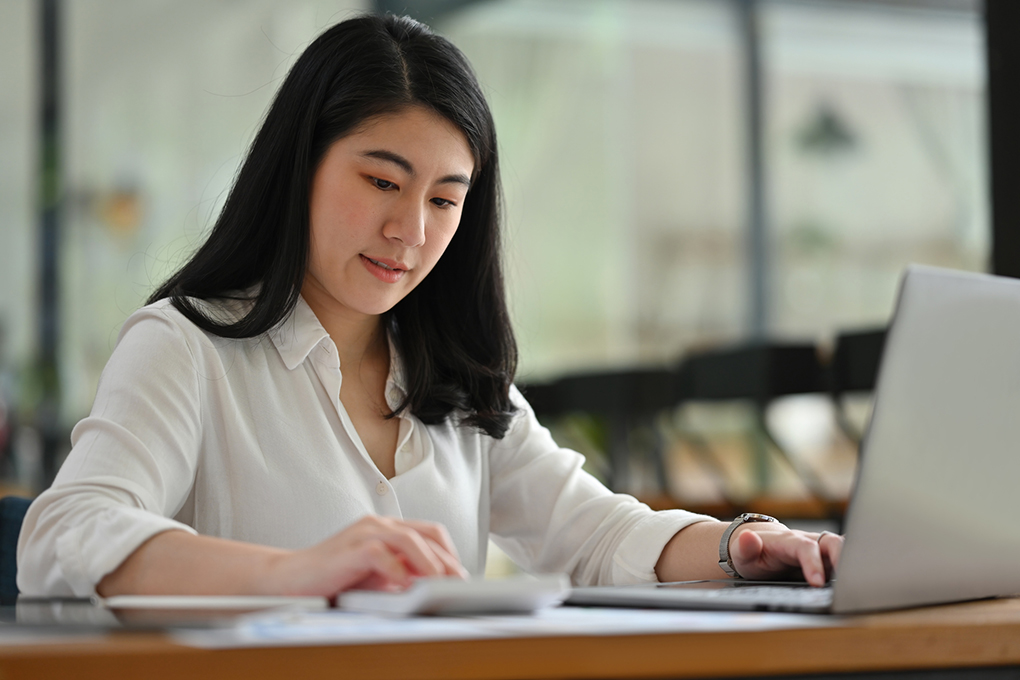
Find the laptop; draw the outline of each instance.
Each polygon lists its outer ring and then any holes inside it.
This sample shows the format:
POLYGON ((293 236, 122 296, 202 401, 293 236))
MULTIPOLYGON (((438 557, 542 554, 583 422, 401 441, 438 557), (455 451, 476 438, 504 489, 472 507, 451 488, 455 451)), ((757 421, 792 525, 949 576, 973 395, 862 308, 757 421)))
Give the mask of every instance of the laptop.
POLYGON ((912 265, 903 276, 880 367, 872 417, 861 448, 861 459, 845 525, 846 538, 836 579, 826 588, 732 580, 575 589, 566 603, 582 605, 855 613, 1020 594, 1020 376, 1020 280, 912 265))

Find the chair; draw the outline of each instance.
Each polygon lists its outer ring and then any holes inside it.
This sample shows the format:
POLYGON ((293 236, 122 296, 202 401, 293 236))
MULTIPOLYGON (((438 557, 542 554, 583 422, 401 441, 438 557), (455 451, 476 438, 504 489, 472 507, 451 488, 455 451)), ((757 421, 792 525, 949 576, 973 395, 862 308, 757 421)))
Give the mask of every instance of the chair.
POLYGON ((668 481, 663 458, 662 443, 658 438, 654 423, 654 415, 675 404, 673 373, 665 368, 638 368, 627 370, 595 372, 563 377, 553 383, 521 385, 521 389, 538 417, 556 417, 573 412, 587 412, 603 418, 607 429, 606 447, 609 461, 608 487, 619 490, 627 488, 629 458, 634 452, 629 443, 629 432, 642 427, 656 435, 652 450, 647 452, 654 467, 658 483, 663 490, 668 490, 668 481))
MULTIPOLYGON (((621 370, 568 376, 551 383, 520 386, 538 417, 557 416, 576 410, 601 415, 608 425, 607 449, 610 467, 607 485, 616 490, 626 490, 628 481, 628 463, 633 451, 628 436, 639 427, 653 434, 655 441, 646 453, 653 466, 660 489, 668 494, 669 485, 665 459, 665 444, 655 423, 655 415, 686 401, 715 401, 745 399, 754 402, 760 428, 774 447, 789 460, 792 468, 803 480, 811 492, 823 499, 823 486, 809 470, 796 464, 771 436, 764 420, 764 409, 771 400, 784 395, 826 391, 824 377, 814 344, 752 343, 744 345, 701 352, 687 357, 675 367, 621 370)), ((706 442, 688 433, 685 438, 701 458, 718 477, 725 478, 725 471, 706 442)))
POLYGON ((858 392, 873 392, 875 388, 886 336, 886 329, 842 333, 837 336, 834 350, 829 367, 829 387, 836 410, 837 423, 850 440, 859 446, 863 435, 858 426, 851 423, 846 411, 845 397, 847 393, 858 392))
POLYGON ((16 582, 17 570, 16 554, 18 541, 22 524, 28 508, 31 503, 31 499, 13 496, 8 496, 0 499, 0 605, 14 605, 19 593, 16 582))
MULTIPOLYGON (((703 351, 686 357, 676 372, 676 393, 678 401, 709 401, 748 400, 754 405, 756 429, 752 434, 757 480, 760 486, 766 485, 768 473, 766 447, 771 447, 789 466, 811 495, 835 516, 842 510, 834 505, 823 482, 815 471, 790 454, 773 435, 765 417, 766 408, 776 398, 797 394, 824 393, 826 385, 824 371, 820 363, 816 346, 808 343, 770 342, 756 341, 740 345, 703 351)), ((715 468, 718 475, 725 477, 725 470, 706 441, 689 440, 691 445, 704 461, 715 468)), ((739 506, 739 500, 727 498, 733 504, 739 506)))

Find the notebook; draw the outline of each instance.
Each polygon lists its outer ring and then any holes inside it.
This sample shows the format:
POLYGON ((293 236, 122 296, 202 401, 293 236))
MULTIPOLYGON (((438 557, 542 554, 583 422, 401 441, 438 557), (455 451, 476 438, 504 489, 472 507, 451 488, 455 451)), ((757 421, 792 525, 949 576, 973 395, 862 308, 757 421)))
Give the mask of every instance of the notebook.
POLYGON ((582 605, 611 605, 852 613, 1020 594, 1020 526, 1016 518, 1020 493, 1020 280, 911 265, 903 276, 880 367, 873 414, 861 448, 861 459, 845 525, 846 540, 835 581, 825 588, 727 581, 575 589, 567 603, 582 605))

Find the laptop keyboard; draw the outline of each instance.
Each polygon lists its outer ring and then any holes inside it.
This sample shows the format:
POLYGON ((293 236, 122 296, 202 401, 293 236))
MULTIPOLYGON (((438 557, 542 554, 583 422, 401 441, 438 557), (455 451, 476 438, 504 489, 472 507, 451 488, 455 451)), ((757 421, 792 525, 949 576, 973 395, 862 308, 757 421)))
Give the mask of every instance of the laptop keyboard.
POLYGON ((830 587, 823 588, 773 585, 747 586, 696 591, 699 598, 723 602, 728 601, 746 603, 760 602, 770 607, 795 608, 818 608, 831 606, 832 600, 832 591, 830 587))
POLYGON ((616 606, 643 608, 695 609, 825 612, 831 609, 833 598, 832 585, 822 588, 778 582, 754 582, 725 580, 652 584, 612 587, 613 586, 575 588, 565 603, 576 606, 616 606))

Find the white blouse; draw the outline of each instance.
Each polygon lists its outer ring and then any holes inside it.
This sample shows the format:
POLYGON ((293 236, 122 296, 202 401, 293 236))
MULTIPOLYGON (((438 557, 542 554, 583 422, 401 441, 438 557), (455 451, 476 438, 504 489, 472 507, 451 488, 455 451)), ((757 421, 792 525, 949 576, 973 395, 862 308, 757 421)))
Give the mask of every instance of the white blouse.
MULTIPOLYGON (((136 311, 126 322, 101 379, 92 412, 72 430, 72 450, 52 486, 33 502, 25 519, 18 546, 18 587, 26 595, 92 595, 98 582, 155 533, 173 529, 295 550, 316 544, 368 514, 430 520, 446 526, 468 572, 483 574, 489 535, 516 563, 533 572, 566 572, 579 584, 621 584, 656 580, 653 568, 665 543, 684 526, 711 518, 682 511, 654 512, 631 497, 612 493, 581 469, 582 455, 558 447, 515 388, 511 396, 521 409, 502 440, 450 421, 428 426, 406 412, 400 418, 395 477, 387 479, 370 459, 339 397, 342 375, 337 348, 302 298, 286 321, 266 335, 246 340, 225 339, 202 331, 165 300, 136 311)), ((386 389, 386 400, 393 409, 404 396, 399 360, 394 356, 386 389)))

